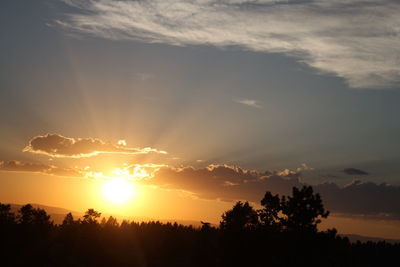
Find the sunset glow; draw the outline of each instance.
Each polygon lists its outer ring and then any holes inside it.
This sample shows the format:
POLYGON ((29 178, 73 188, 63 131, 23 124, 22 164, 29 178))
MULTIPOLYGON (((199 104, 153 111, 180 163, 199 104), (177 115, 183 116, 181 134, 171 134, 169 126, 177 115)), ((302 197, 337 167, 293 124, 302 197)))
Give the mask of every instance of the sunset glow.
MULTIPOLYGON (((320 195, 331 215, 318 226, 323 230, 334 227, 342 234, 351 234, 400 240, 400 16, 400 0, 210 0, 204 1, 164 0, 3 0, 0 5, 1 30, 0 53, 0 186, 0 203, 20 205, 29 203, 62 208, 81 218, 87 209, 94 209, 104 216, 114 216, 121 220, 173 220, 203 222, 218 226, 222 215, 238 201, 247 201, 257 210, 266 191, 288 197, 294 188, 309 186, 320 195)), ((55 224, 62 222, 57 210, 55 224)))
POLYGON ((125 203, 133 198, 136 194, 136 189, 134 183, 135 182, 129 181, 125 178, 118 177, 120 178, 112 178, 109 180, 103 182, 103 194, 106 199, 112 203, 117 204, 121 204, 125 203))
POLYGON ((122 168, 117 168, 111 171, 111 176, 107 176, 102 173, 95 173, 94 176, 98 181, 102 183, 102 194, 105 199, 109 202, 113 204, 124 204, 135 198, 138 192, 137 191, 138 188, 135 182, 150 176, 149 173, 143 168, 139 165, 135 166, 131 166, 131 172, 128 167, 122 168))

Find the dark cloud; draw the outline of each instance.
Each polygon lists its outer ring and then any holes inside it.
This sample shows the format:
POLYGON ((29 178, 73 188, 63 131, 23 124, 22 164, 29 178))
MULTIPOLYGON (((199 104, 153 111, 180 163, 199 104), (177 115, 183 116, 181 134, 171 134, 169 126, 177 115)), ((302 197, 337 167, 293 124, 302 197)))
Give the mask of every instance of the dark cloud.
POLYGON ((70 138, 57 134, 51 134, 49 133, 42 136, 36 136, 30 140, 28 146, 25 147, 23 151, 41 154, 43 154, 54 157, 72 157, 76 158, 83 157, 88 157, 103 153, 133 154, 144 154, 153 152, 156 153, 166 154, 166 152, 147 147, 145 148, 129 148, 122 144, 115 145, 95 138, 70 138))
POLYGON ((345 174, 352 175, 368 175, 369 173, 359 169, 353 168, 347 168, 341 171, 345 173, 345 174))
POLYGON ((400 219, 400 186, 395 186, 383 183, 379 184, 368 182, 355 181, 343 187, 341 187, 332 183, 321 184, 314 187, 316 191, 320 193, 327 206, 334 212, 350 214, 358 214, 373 217, 400 219))
MULTIPOLYGON (((188 191, 201 198, 208 199, 218 199, 226 201, 239 200, 247 200, 259 203, 266 191, 286 195, 291 194, 292 187, 301 187, 306 184, 301 181, 300 172, 288 170, 261 173, 261 172, 245 170, 241 168, 224 165, 211 165, 205 168, 198 169, 191 167, 178 168, 164 167, 155 172, 154 177, 146 182, 167 188, 188 191)), ((337 213, 368 216, 374 216, 388 218, 400 218, 400 187, 386 184, 364 183, 357 181, 342 187, 332 183, 328 183, 313 185, 315 191, 321 194, 327 208, 333 212, 337 213)))
POLYGON ((21 172, 27 172, 40 173, 59 176, 74 177, 83 177, 84 175, 79 171, 75 169, 69 168, 64 168, 51 165, 48 165, 40 163, 22 162, 14 160, 9 161, 0 161, 0 171, 21 172))
POLYGON ((286 170, 278 172, 268 172, 263 173, 255 171, 245 170, 239 167, 224 165, 209 165, 208 167, 199 169, 188 167, 179 168, 165 167, 161 168, 155 173, 153 178, 149 182, 163 187, 188 191, 193 193, 201 198, 212 199, 220 199, 229 201, 243 199, 257 202, 261 199, 267 188, 272 191, 282 192, 289 195, 293 186, 300 186, 299 173, 294 171, 286 170))

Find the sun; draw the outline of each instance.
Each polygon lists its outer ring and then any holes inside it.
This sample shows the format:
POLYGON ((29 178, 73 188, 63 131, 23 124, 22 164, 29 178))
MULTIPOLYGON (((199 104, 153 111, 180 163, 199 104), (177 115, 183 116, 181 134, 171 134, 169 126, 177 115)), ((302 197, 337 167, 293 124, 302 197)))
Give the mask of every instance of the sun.
MULTIPOLYGON (((141 165, 137 164, 133 165, 124 164, 124 168, 116 168, 109 171, 109 173, 105 174, 102 172, 90 172, 91 177, 96 178, 101 181, 101 189, 103 197, 109 203, 121 206, 127 203, 131 203, 132 204, 130 200, 137 197, 137 192, 142 190, 138 182, 151 176, 145 167, 149 167, 146 165, 141 165)), ((116 208, 115 206, 112 208, 116 208)))
POLYGON ((114 204, 123 204, 127 202, 133 198, 136 194, 136 189, 135 185, 133 181, 129 181, 125 178, 121 177, 114 177, 116 178, 111 178, 103 183, 103 187, 102 189, 104 197, 110 202, 114 204))

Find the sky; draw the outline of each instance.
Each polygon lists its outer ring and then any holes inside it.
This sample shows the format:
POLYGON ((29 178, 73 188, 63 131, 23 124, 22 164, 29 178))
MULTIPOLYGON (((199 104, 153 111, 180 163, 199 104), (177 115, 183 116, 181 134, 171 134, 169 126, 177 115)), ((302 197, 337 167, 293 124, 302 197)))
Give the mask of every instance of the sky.
POLYGON ((197 220, 218 222, 222 213, 239 200, 247 200, 257 207, 266 191, 289 195, 293 186, 312 185, 321 195, 332 216, 324 225, 338 228, 341 232, 400 239, 400 162, 398 137, 400 133, 400 5, 397 1, 341 0, 174 0, 111 1, 69 0, 4 0, 0 5, 0 203, 36 203, 82 211, 92 207, 104 212, 138 217, 197 220))

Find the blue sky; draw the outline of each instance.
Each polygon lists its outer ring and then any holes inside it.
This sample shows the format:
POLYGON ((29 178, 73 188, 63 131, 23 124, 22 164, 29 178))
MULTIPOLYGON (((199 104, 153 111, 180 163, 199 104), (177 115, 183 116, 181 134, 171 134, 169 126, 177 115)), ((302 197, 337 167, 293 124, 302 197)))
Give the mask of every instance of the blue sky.
MULTIPOLYGON (((270 168, 293 168, 305 163, 315 168, 337 168, 359 166, 372 168, 377 180, 389 163, 398 164, 399 104, 400 94, 396 83, 383 89, 372 82, 368 89, 348 87, 349 80, 334 74, 326 74, 304 62, 307 56, 290 56, 295 52, 258 51, 240 44, 226 45, 198 40, 173 46, 169 40, 161 40, 164 32, 154 33, 162 36, 148 42, 140 33, 130 41, 123 31, 112 41, 101 32, 89 33, 77 31, 79 24, 72 18, 79 16, 94 23, 100 23, 102 18, 93 18, 71 4, 88 4, 87 9, 95 9, 97 3, 108 9, 107 2, 73 1, 40 1, 36 3, 21 1, 8 1, 3 3, 2 44, 2 110, 5 139, 21 133, 24 141, 44 131, 76 136, 96 136, 110 140, 125 139, 139 145, 162 145, 164 149, 182 154, 190 161, 198 159, 238 164, 257 169, 270 168), (382 160, 385 166, 382 170, 374 170, 382 160), (162 139, 168 139, 169 144, 162 144, 162 139), (182 147, 191 147, 189 153, 182 147), (208 143, 206 150, 202 142, 208 143)), ((247 6, 242 15, 256 8, 263 10, 261 2, 259 7, 247 6)), ((264 24, 251 25, 255 31, 264 24)), ((102 16, 115 16, 110 10, 102 16)), ((248 46, 257 46, 260 39, 248 46)), ((397 182, 395 177, 390 177, 390 182, 397 182)), ((388 42, 397 36, 388 36, 388 42)), ((2 149, 8 149, 6 141, 2 149)), ((332 21, 333 12, 327 19, 332 21)), ((154 1, 156 8, 161 3, 154 1)), ((185 6, 180 12, 186 12, 185 6)), ((165 13, 165 19, 171 18, 165 13)), ((216 31, 222 30, 216 25, 216 31)))
MULTIPOLYGON (((0 160, 44 161, 22 150, 31 138, 48 133, 77 138, 96 138, 115 143, 120 139, 134 147, 152 147, 169 152, 165 162, 172 165, 204 167, 210 164, 227 164, 260 171, 271 170, 295 169, 305 164, 310 168, 302 174, 303 181, 313 184, 329 181, 343 186, 356 179, 378 183, 387 182, 396 186, 400 185, 399 135, 400 131, 399 49, 400 45, 398 13, 400 6, 396 1, 323 1, 124 1, 26 1, 2 1, 0 12, 0 114, 0 160), (370 175, 347 175, 343 171, 346 167, 364 170, 370 175)), ((64 166, 71 164, 59 161, 64 166)))

